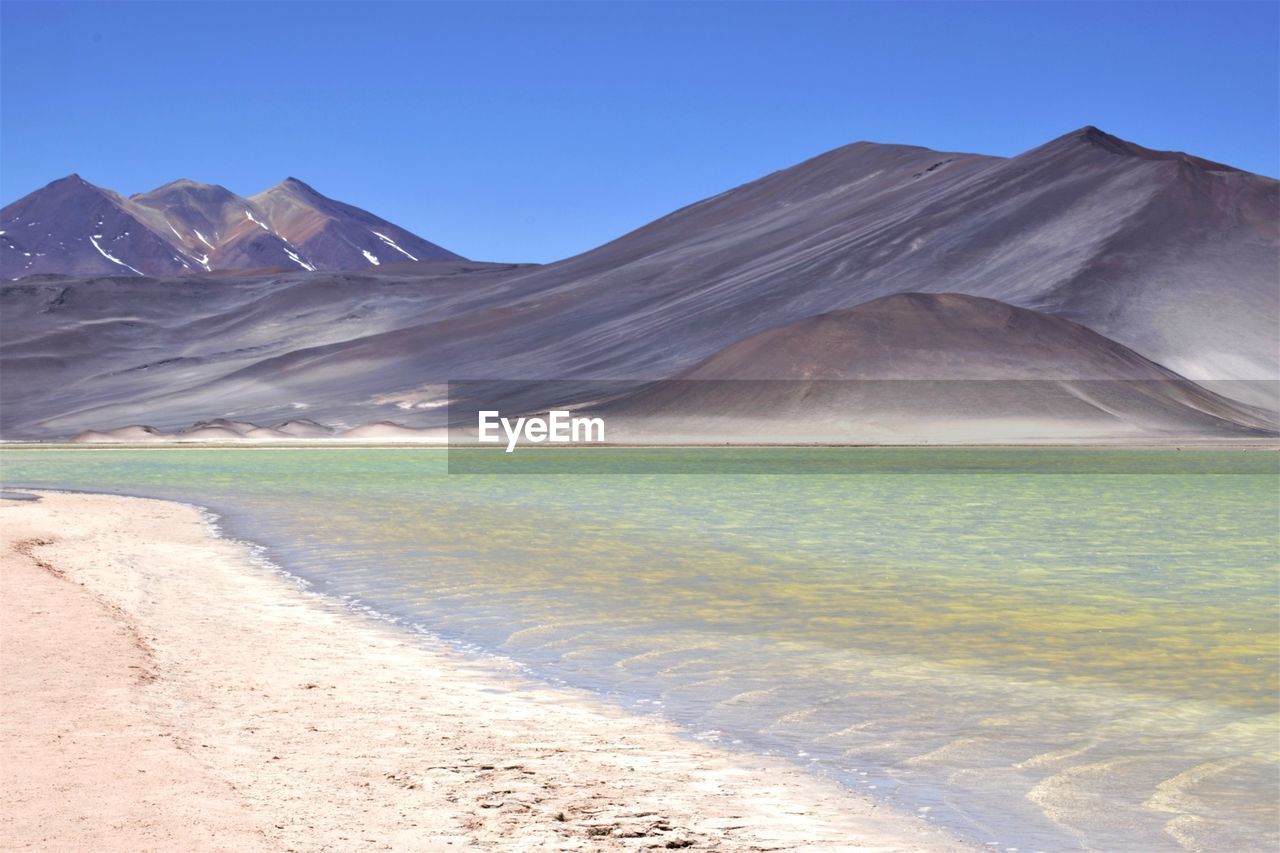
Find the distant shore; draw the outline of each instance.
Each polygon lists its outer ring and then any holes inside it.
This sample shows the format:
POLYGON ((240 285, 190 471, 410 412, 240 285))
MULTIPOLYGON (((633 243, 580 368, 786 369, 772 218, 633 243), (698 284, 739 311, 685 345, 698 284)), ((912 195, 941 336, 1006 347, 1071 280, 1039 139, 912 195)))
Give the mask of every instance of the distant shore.
POLYGON ((499 661, 483 663, 347 612, 257 562, 248 547, 216 537, 199 510, 186 504, 115 496, 39 492, 40 501, 0 499, 3 563, 3 725, 0 748, 11 783, 0 796, 0 833, 6 848, 129 850, 489 849, 946 850, 973 849, 934 827, 776 760, 691 743, 661 719, 632 716, 583 693, 540 686, 499 661))
MULTIPOLYGON (((1280 438, 1178 438, 1159 441, 1146 436, 1129 441, 1107 440, 1086 441, 1054 440, 1019 442, 922 442, 914 443, 760 442, 623 443, 548 445, 518 445, 518 451, 559 452, 583 450, 744 449, 752 448, 773 449, 803 448, 898 449, 914 448, 935 449, 991 449, 1002 448, 1025 449, 1049 448, 1144 449, 1245 449, 1280 450, 1280 438)), ((154 449, 190 448, 283 449, 295 448, 466 450, 502 454, 503 447, 481 447, 473 443, 454 443, 407 440, 311 439, 269 441, 246 440, 234 441, 136 441, 100 442, 0 440, 0 448, 27 449, 154 449)))

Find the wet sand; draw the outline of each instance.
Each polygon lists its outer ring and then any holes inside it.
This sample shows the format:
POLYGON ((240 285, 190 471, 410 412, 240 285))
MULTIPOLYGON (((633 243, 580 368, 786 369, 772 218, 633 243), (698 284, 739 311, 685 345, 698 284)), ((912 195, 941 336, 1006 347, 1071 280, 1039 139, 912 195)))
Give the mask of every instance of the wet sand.
POLYGON ((914 816, 899 813, 771 758, 730 752, 688 741, 662 720, 631 715, 580 692, 540 686, 501 662, 481 661, 351 614, 253 561, 249 548, 215 537, 198 509, 183 504, 124 497, 41 492, 41 501, 0 500, 0 651, 3 657, 1 756, 10 783, 0 793, 0 845, 7 849, 184 850, 429 850, 470 847, 489 850, 972 850, 914 816))

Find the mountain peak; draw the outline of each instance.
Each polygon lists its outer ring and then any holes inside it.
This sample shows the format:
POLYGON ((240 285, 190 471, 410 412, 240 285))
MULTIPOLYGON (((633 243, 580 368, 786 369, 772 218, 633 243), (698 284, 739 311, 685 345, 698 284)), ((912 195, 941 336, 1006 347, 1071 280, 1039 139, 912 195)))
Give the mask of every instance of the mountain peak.
POLYGON ((168 182, 154 189, 150 192, 158 192, 162 190, 180 188, 213 189, 224 189, 218 185, 209 184, 186 178, 180 178, 175 180, 168 182))
POLYGON ((86 180, 77 173, 72 173, 55 180, 46 185, 45 189, 80 190, 86 188, 102 193, 109 192, 97 186, 86 180))
POLYGON ((289 176, 280 182, 274 187, 267 191, 278 190, 282 190, 318 196, 322 195, 311 186, 305 182, 295 177, 289 176))
POLYGON ((1153 161, 1179 161, 1207 171, 1236 172, 1243 171, 1234 167, 1178 151, 1151 149, 1106 132, 1093 125, 1087 125, 1057 138, 1035 150, 1064 150, 1087 146, 1103 150, 1115 155, 1153 161))
POLYGON ((785 324, 744 339, 716 353, 685 374, 687 378, 742 379, 1074 379, 1090 378, 1167 379, 1173 375, 1151 362, 1074 322, 986 297, 960 293, 905 292, 785 324))
POLYGON ((152 190, 136 194, 130 197, 133 200, 156 199, 181 195, 201 197, 223 201, 236 198, 235 194, 221 185, 205 183, 185 178, 181 178, 162 185, 152 190))
POLYGON ((388 263, 427 260, 460 260, 461 257, 367 211, 326 196, 296 177, 289 176, 276 185, 250 199, 270 221, 275 232, 300 250, 323 269, 356 269, 388 263))

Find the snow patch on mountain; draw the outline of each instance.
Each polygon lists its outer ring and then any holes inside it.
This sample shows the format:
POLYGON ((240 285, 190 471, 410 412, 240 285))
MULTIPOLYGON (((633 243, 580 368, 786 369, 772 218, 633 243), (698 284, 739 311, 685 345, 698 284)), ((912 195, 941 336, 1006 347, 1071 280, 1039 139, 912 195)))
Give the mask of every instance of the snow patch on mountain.
POLYGON ((392 248, 414 261, 418 261, 418 258, 406 251, 394 242, 391 238, 377 231, 370 231, 377 237, 392 248))
POLYGON ((299 255, 288 248, 284 248, 284 250, 291 260, 307 271, 315 271, 315 267, 303 261, 299 255))
POLYGON ((104 258, 116 264, 127 268, 139 275, 144 275, 140 271, 104 250, 96 241, 103 235, 92 235, 89 239, 93 246, 104 258))

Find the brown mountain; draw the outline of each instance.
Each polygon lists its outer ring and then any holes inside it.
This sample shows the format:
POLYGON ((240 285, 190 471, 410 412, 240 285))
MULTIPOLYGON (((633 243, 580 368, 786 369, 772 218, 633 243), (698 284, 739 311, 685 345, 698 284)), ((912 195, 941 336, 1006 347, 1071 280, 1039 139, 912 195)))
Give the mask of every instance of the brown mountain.
POLYGON ((263 213, 263 219, 273 231, 296 246, 317 268, 330 270, 357 269, 363 266, 431 260, 463 260, 460 256, 439 247, 389 222, 360 209, 326 197, 298 179, 291 177, 251 199, 263 213))
POLYGON ((605 416, 615 440, 751 441, 979 441, 1273 436, 1280 426, 1275 414, 1220 396, 1077 323, 988 299, 958 294, 907 294, 885 297, 854 307, 796 321, 732 344, 687 371, 620 400, 587 411, 605 416))
POLYGON ((363 210, 329 199, 292 178, 250 201, 220 186, 182 179, 128 198, 95 186, 74 175, 52 183, 0 210, 0 277, 9 280, 40 274, 84 275, 109 274, 161 276, 191 272, 275 268, 336 271, 376 266, 380 261, 372 249, 394 256, 391 262, 461 258, 363 210), (301 227, 302 222, 321 224, 318 228, 301 227), (289 235, 299 235, 300 246, 289 235))
POLYGON ((294 246, 261 223, 265 217, 252 203, 222 187, 183 179, 172 182, 150 192, 132 196, 130 200, 140 216, 159 234, 167 233, 180 244, 186 256, 205 271, 281 267, 315 269, 294 246))

